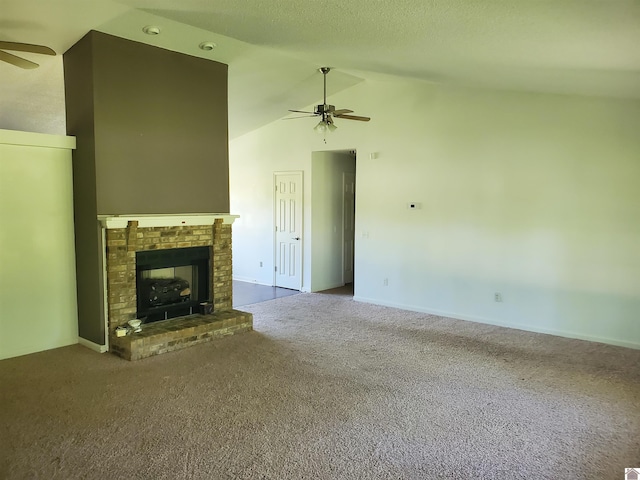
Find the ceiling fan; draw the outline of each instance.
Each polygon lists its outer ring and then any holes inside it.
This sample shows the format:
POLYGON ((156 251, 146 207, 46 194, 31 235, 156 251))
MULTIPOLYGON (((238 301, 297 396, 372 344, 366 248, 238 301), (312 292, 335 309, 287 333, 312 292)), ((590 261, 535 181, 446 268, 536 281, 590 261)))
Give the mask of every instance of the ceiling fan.
POLYGON ((314 130, 320 133, 332 132, 337 128, 334 124, 333 119, 335 118, 368 122, 371 118, 362 116, 350 115, 354 111, 347 109, 342 109, 336 110, 334 105, 327 104, 327 95, 326 78, 331 69, 328 67, 322 67, 318 70, 323 74, 324 88, 323 104, 316 106, 313 112, 309 112, 296 110, 289 110, 290 112, 299 113, 304 113, 309 115, 290 118, 301 118, 313 116, 320 116, 322 120, 315 126, 314 130))
POLYGON ((56 56, 56 52, 50 48, 45 46, 32 44, 6 41, 0 41, 0 60, 24 69, 32 69, 37 68, 39 64, 25 59, 16 55, 9 53, 3 50, 17 51, 56 56))

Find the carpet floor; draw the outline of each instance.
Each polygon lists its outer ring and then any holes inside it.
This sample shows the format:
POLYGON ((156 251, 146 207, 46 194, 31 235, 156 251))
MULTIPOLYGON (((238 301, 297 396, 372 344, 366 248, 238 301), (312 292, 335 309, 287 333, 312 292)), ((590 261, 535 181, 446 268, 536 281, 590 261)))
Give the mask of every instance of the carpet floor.
POLYGON ((254 331, 135 362, 128 362, 109 354, 100 355, 78 345, 0 361, 0 478, 7 479, 473 479, 559 479, 563 478, 622 479, 625 467, 640 467, 640 351, 613 346, 520 331, 355 302, 348 295, 300 294, 242 308, 254 314, 254 331))

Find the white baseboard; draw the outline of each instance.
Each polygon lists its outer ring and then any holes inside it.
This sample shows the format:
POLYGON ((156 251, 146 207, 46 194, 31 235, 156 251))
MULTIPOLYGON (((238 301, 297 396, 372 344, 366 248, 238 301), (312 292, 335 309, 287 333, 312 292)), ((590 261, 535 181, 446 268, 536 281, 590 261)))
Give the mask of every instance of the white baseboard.
POLYGON ((104 353, 108 351, 108 346, 106 345, 100 345, 85 339, 81 337, 78 337, 78 344, 79 344, 99 353, 104 353))
POLYGON ((345 286, 345 283, 341 282, 333 284, 335 283, 323 285, 311 291, 311 293, 315 293, 333 289, 340 288, 345 286))
POLYGON ((248 277, 237 276, 233 276, 231 280, 261 285, 269 286, 273 286, 272 283, 263 283, 256 280, 252 278, 248 277))
POLYGON ((558 329, 551 329, 529 324, 525 325, 495 320, 483 317, 466 315, 453 312, 443 311, 410 305, 398 304, 360 296, 354 296, 352 300, 356 301, 406 310, 430 314, 454 319, 486 324, 538 333, 548 334, 563 337, 607 344, 640 350, 640 343, 626 341, 558 329))

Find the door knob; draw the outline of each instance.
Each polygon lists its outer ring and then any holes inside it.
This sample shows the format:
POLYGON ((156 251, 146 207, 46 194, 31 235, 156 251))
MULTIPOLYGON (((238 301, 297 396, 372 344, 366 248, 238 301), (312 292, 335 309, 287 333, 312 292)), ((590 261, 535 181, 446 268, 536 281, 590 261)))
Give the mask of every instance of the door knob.
POLYGON ((292 237, 292 239, 296 240, 300 240, 300 237, 292 237))

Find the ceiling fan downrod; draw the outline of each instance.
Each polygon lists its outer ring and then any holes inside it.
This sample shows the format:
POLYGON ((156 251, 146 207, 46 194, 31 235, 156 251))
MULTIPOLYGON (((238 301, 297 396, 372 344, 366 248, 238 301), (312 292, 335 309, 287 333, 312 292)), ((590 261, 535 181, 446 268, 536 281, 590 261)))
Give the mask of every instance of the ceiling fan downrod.
POLYGON ((322 67, 318 69, 323 75, 323 104, 317 106, 314 113, 318 115, 322 115, 322 120, 326 122, 327 118, 336 108, 332 105, 327 105, 327 75, 331 69, 330 67, 322 67))
POLYGON ((323 76, 324 91, 323 98, 323 103, 325 107, 325 112, 327 109, 327 100, 326 102, 327 94, 327 86, 326 88, 327 82, 327 74, 332 70, 328 67, 322 67, 319 69, 323 76))

